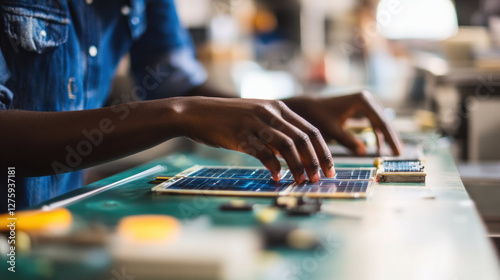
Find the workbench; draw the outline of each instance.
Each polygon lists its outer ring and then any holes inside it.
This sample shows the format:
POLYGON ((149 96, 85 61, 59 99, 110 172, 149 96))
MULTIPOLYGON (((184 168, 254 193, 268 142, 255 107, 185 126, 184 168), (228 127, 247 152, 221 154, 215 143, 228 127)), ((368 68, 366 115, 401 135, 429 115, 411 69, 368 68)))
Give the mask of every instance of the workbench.
MULTIPOLYGON (((252 279, 473 279, 500 279, 499 267, 496 256, 474 204, 470 199, 462 183, 446 142, 435 136, 427 136, 416 139, 424 145, 427 177, 425 184, 376 184, 366 199, 326 199, 323 204, 333 211, 326 213, 321 212, 308 217, 292 217, 281 213, 275 223, 290 223, 318 232, 326 242, 322 252, 315 250, 301 250, 277 247, 260 251, 252 279)), ((98 224, 112 231, 120 219, 129 215, 156 214, 173 216, 180 220, 183 226, 192 227, 195 223, 198 233, 219 228, 229 228, 253 233, 258 236, 259 223, 253 212, 221 212, 218 205, 235 198, 229 197, 201 197, 158 194, 151 192, 155 176, 172 176, 195 164, 208 165, 262 166, 255 158, 236 152, 199 145, 192 151, 182 151, 94 183, 45 203, 54 203, 97 189, 158 166, 163 170, 109 189, 65 206, 74 216, 74 228, 83 228, 98 224)), ((117 266, 106 248, 60 245, 53 248, 46 248, 36 253, 18 255, 16 276, 22 279, 135 279, 125 267, 117 266)), ((272 198, 243 198, 248 201, 262 205, 271 205, 272 198)), ((355 160, 349 165, 349 158, 343 158, 335 167, 364 166, 355 160)))

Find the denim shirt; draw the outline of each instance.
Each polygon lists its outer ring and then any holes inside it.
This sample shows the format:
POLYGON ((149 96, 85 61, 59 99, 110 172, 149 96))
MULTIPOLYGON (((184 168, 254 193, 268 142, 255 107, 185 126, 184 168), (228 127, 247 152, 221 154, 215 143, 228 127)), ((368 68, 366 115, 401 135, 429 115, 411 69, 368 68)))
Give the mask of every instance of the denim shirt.
MULTIPOLYGON (((141 96, 149 99, 179 95, 205 81, 206 75, 200 64, 195 60, 191 40, 187 32, 180 23, 172 0, 0 0, 0 110, 17 109, 39 111, 66 111, 92 109, 102 107, 108 98, 112 79, 118 63, 125 53, 130 53, 132 71, 139 85, 143 83, 146 76, 157 70, 169 73, 167 78, 161 80, 161 85, 154 88, 142 87, 141 96)), ((16 178, 16 210, 34 205, 82 186, 82 172, 78 171, 58 175, 27 178, 16 178)), ((2 194, 0 198, 1 212, 7 211, 7 170, 0 170, 0 186, 2 194)), ((40 149, 51 143, 40 143, 40 149)))

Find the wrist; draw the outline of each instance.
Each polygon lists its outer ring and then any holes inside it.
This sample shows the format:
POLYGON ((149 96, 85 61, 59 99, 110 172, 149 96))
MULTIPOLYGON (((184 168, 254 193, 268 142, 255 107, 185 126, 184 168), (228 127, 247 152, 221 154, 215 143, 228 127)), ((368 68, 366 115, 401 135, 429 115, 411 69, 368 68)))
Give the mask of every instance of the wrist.
POLYGON ((163 139, 169 139, 177 137, 185 136, 183 127, 184 128, 186 124, 184 99, 189 97, 173 97, 171 98, 162 99, 143 102, 143 108, 145 111, 145 115, 148 116, 145 122, 151 124, 154 130, 160 132, 163 139))
POLYGON ((164 99, 162 100, 164 109, 162 115, 163 125, 168 128, 170 137, 191 137, 190 132, 195 128, 193 127, 196 122, 196 111, 195 107, 197 102, 205 98, 206 97, 201 97, 175 97, 164 99))
POLYGON ((308 114, 307 110, 311 109, 312 108, 316 108, 319 98, 315 97, 305 96, 297 96, 299 97, 294 97, 282 100, 291 110, 300 115, 303 116, 308 114))

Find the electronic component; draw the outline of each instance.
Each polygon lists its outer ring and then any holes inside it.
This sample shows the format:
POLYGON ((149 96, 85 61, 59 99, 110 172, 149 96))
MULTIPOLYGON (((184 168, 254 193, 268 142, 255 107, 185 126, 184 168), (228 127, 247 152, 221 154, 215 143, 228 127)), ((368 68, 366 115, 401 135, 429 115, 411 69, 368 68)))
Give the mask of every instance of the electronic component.
POLYGON ((265 247, 269 248, 278 247, 288 247, 288 248, 305 250, 314 248, 319 245, 317 237, 315 233, 309 230, 300 228, 298 226, 291 224, 273 224, 271 225, 265 225, 261 226, 260 231, 262 235, 265 247))
POLYGON ((275 206, 283 209, 287 209, 287 214, 290 216, 307 216, 315 213, 321 210, 322 200, 321 198, 315 198, 299 196, 300 197, 287 196, 282 197, 278 197, 274 199, 273 204, 275 206))
POLYGON ((281 196, 277 197, 273 200, 273 206, 275 206, 281 209, 287 208, 291 208, 297 206, 299 197, 281 196))
POLYGON ((424 170, 424 166, 420 160, 384 160, 383 165, 384 171, 387 172, 423 172, 424 170))
POLYGON ((424 165, 422 160, 418 159, 383 159, 378 158, 374 163, 378 168, 377 181, 383 183, 425 183, 426 174, 424 171, 424 165))
POLYGON ((14 220, 16 223, 16 230, 23 231, 34 234, 52 234, 59 233, 57 234, 67 233, 71 228, 73 220, 71 212, 63 207, 51 210, 29 210, 17 211, 15 217, 5 214, 0 215, 3 225, 0 229, 0 231, 9 230, 8 224, 14 220))
POLYGON ((314 198, 299 196, 301 197, 285 196, 281 196, 276 198, 273 200, 273 206, 275 206, 279 208, 287 208, 287 209, 302 205, 308 204, 312 204, 321 206, 322 202, 322 198, 314 198))
POLYGON ((241 200, 231 200, 230 202, 221 204, 218 208, 222 211, 252 211, 253 209, 254 204, 246 202, 247 201, 241 200))
POLYGON ((274 222, 278 217, 280 213, 279 208, 273 207, 267 207, 257 211, 255 214, 256 219, 262 224, 270 224, 274 222))
POLYGON ((167 244, 175 242, 179 237, 181 224, 175 217, 163 215, 134 215, 132 216, 128 216, 121 219, 117 227, 117 232, 120 238, 124 238, 128 242, 140 244, 143 243, 163 243, 167 244))
POLYGON ((311 204, 308 204, 304 205, 299 205, 295 207, 288 209, 287 214, 290 216, 309 216, 313 214, 318 212, 321 209, 316 205, 311 204))
POLYGON ((297 203, 298 204, 293 207, 289 207, 288 210, 287 214, 290 216, 308 216, 318 212, 321 210, 322 203, 322 199, 321 198, 299 197, 297 199, 297 203))

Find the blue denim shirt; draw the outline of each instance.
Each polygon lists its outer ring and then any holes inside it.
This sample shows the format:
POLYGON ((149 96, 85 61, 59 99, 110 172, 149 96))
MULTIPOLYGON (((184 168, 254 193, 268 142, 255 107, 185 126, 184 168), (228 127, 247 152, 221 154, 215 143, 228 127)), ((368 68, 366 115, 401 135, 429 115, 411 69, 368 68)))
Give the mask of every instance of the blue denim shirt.
MULTIPOLYGON (((191 40, 187 32, 180 23, 172 0, 0 0, 0 110, 17 109, 39 111, 64 111, 92 109, 102 107, 108 98, 111 82, 118 63, 125 53, 130 52, 132 70, 139 85, 146 83, 146 75, 154 75, 154 71, 168 72, 157 87, 142 86, 139 95, 146 98, 157 98, 179 95, 205 81, 206 75, 202 67, 194 58, 191 40)), ((16 209, 25 208, 82 186, 82 171, 57 175, 29 178, 16 178, 16 209)), ((0 187, 3 195, 7 186, 7 170, 1 170, 0 175, 0 187)), ((0 196, 1 213, 6 211, 7 196, 0 196)), ((51 143, 40 143, 40 149, 51 143)))

